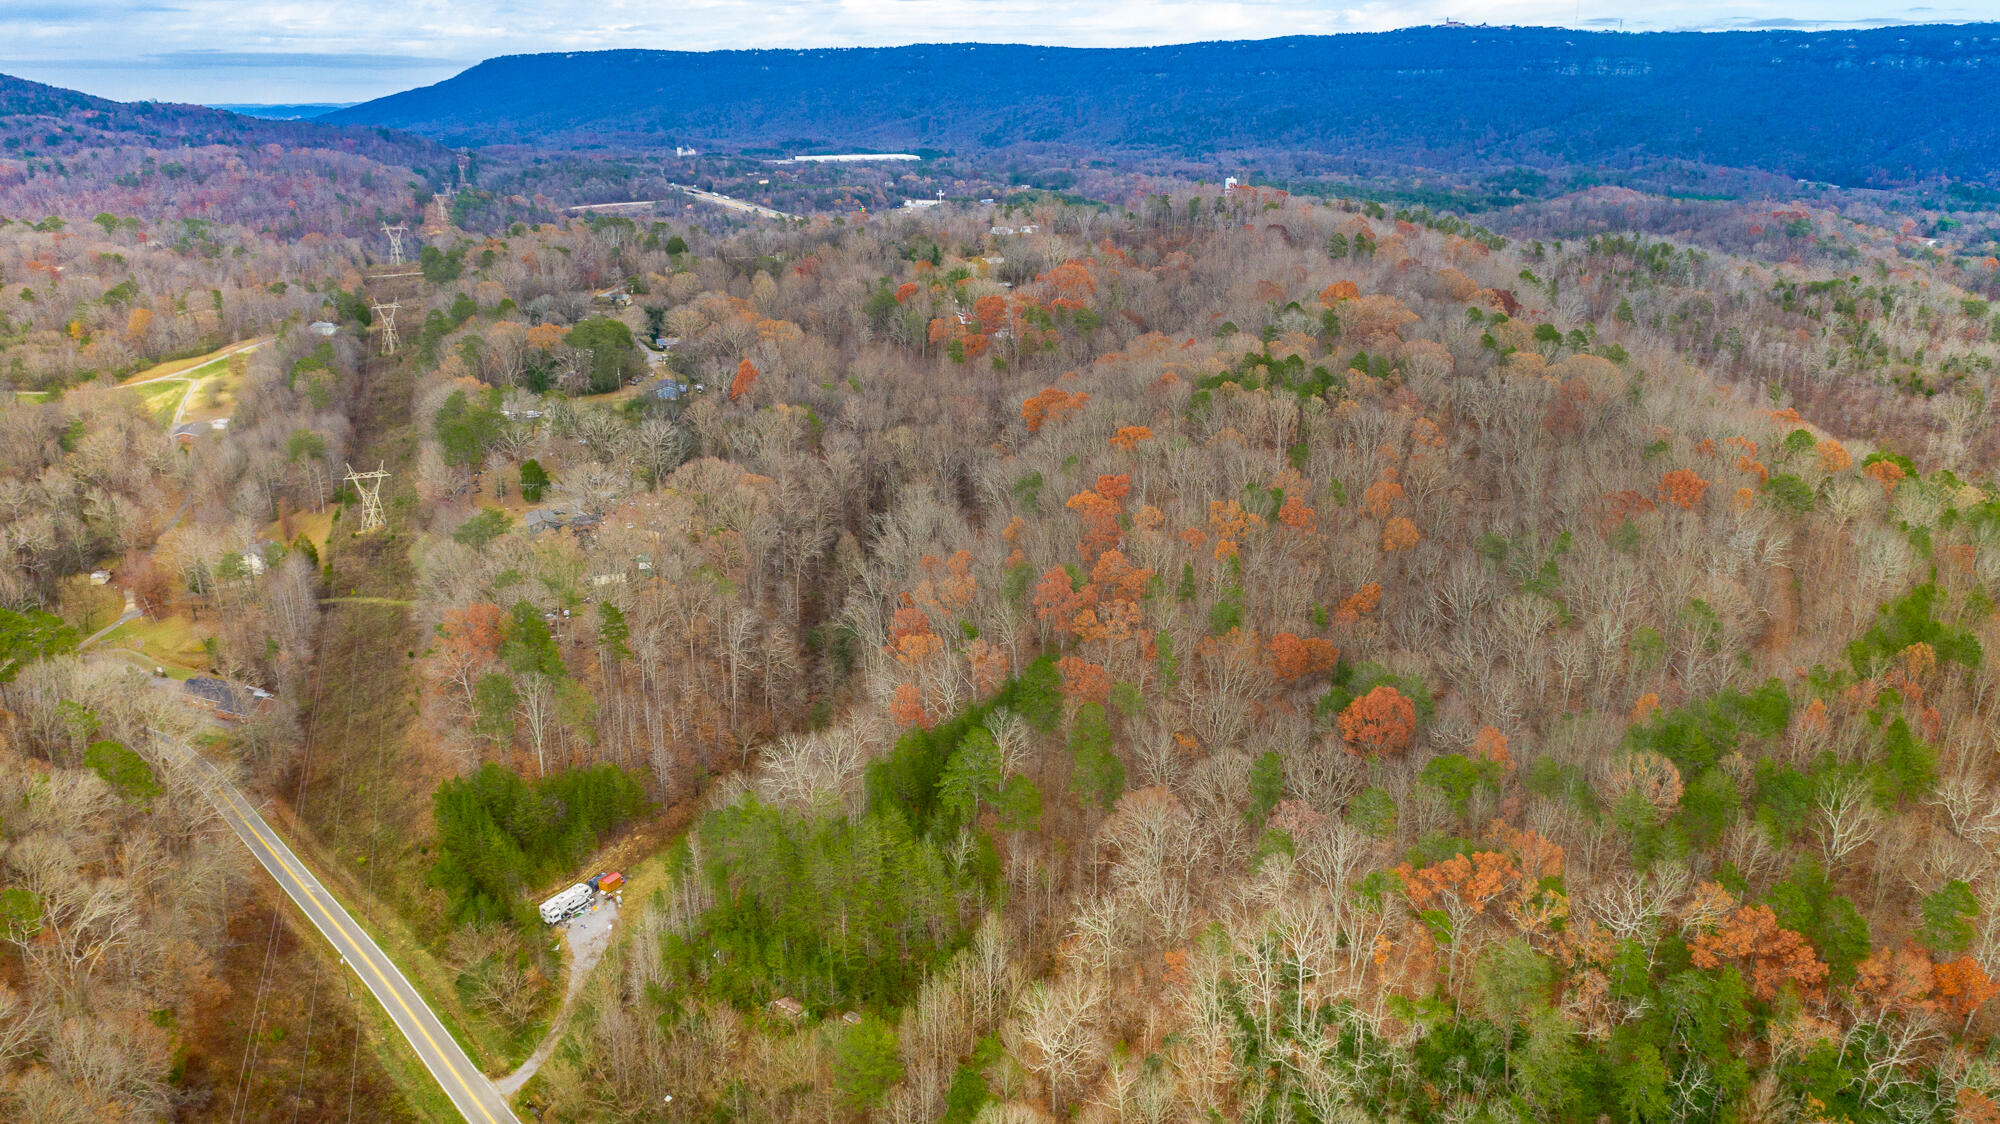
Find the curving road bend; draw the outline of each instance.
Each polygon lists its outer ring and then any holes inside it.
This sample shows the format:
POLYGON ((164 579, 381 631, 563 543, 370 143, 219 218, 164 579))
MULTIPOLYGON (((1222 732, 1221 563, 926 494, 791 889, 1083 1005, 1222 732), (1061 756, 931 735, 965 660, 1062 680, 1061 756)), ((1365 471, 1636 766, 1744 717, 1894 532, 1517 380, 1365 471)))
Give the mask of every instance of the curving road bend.
POLYGON ((472 1124, 519 1124, 505 1097, 469 1058, 406 978, 241 794, 212 764, 172 739, 160 738, 188 767, 224 819, 378 999, 421 1060, 465 1119, 472 1124))

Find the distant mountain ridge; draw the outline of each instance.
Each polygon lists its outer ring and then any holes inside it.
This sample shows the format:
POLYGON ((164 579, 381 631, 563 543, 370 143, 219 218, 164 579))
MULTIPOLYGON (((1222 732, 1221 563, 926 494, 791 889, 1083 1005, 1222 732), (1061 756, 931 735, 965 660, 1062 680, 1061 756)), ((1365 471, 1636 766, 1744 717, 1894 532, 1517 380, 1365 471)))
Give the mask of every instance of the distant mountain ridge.
POLYGON ((0 74, 0 158, 61 157, 96 148, 126 145, 168 148, 277 143, 289 147, 333 149, 407 167, 447 167, 452 155, 430 139, 369 128, 346 127, 323 121, 265 119, 200 105, 148 101, 122 102, 0 74))
POLYGON ((807 148, 1064 149, 1149 153, 1190 158, 1279 151, 1447 168, 1574 165, 1685 159, 1852 185, 1893 185, 1942 176, 1984 182, 2000 177, 2000 23, 1833 32, 1621 33, 1539 28, 1419 28, 1383 33, 1110 49, 964 44, 849 49, 688 52, 630 50, 510 56, 488 60, 440 83, 339 110, 319 121, 393 126, 453 144, 531 143, 807 148))
POLYGON ((344 102, 340 103, 211 103, 209 107, 243 116, 267 120, 279 120, 283 121, 312 119, 347 107, 355 103, 344 102))

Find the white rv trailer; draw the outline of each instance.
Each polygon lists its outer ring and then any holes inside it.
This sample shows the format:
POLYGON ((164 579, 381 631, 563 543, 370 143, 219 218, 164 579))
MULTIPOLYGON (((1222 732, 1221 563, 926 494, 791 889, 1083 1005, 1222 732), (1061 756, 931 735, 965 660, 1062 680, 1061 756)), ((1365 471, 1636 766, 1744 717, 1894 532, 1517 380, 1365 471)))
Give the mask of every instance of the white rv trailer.
POLYGON ((590 886, 580 883, 571 886, 542 903, 539 908, 540 916, 546 924, 557 924, 581 913, 591 902, 593 892, 590 886))

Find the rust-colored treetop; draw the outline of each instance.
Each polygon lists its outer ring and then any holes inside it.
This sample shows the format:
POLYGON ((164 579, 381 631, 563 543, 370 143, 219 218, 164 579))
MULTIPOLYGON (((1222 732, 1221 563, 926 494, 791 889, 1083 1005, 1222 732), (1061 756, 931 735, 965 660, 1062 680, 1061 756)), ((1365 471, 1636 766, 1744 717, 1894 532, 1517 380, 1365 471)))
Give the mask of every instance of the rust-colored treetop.
POLYGON ((1402 753, 1408 749, 1416 728, 1416 710, 1414 702, 1391 685, 1380 685, 1349 703, 1338 716, 1338 727, 1350 753, 1370 757, 1402 753))

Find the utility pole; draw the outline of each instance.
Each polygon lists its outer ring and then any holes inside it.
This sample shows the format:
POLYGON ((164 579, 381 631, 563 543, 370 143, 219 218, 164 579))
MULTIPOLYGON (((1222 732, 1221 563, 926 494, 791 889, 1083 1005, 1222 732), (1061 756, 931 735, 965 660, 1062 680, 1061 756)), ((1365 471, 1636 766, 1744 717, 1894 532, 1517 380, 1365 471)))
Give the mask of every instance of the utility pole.
POLYGON ((399 302, 391 302, 385 305, 378 301, 372 303, 371 307, 374 317, 381 322, 383 329, 383 355, 392 355, 396 352, 399 340, 395 325, 395 315, 399 308, 399 302))
POLYGON ((404 250, 404 237, 407 232, 407 224, 400 223, 393 226, 384 223, 383 229, 389 240, 391 264, 399 266, 405 263, 404 250))
POLYGON ((362 525, 359 533, 368 533, 382 528, 385 524, 379 493, 382 481, 390 475, 380 467, 378 461, 378 469, 368 473, 357 472, 349 463, 346 482, 354 486, 362 501, 362 525))

